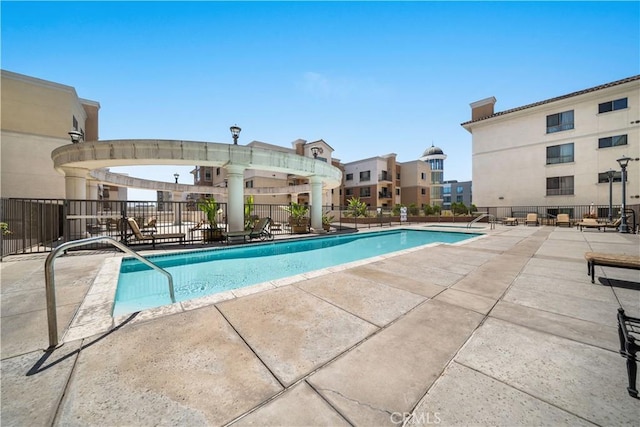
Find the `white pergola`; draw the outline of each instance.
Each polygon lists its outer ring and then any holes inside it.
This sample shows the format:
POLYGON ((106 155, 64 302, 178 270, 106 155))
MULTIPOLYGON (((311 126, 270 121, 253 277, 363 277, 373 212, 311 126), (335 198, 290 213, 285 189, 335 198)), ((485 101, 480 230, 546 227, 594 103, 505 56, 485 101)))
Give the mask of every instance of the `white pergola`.
MULTIPOLYGON (((239 231, 244 229, 244 170, 251 169, 285 173, 309 178, 310 185, 293 189, 297 192, 310 191, 312 228, 322 230, 322 190, 339 187, 342 180, 342 172, 328 163, 295 154, 255 147, 221 143, 171 140, 106 140, 65 145, 54 150, 51 154, 55 169, 65 175, 66 199, 86 199, 87 180, 95 180, 121 186, 167 191, 200 192, 223 194, 227 192, 229 231, 239 231), (103 167, 154 165, 205 166, 226 168, 228 180, 228 188, 202 187, 153 181, 106 172, 103 167)), ((274 195, 282 191, 291 192, 291 188, 260 190, 274 195)))

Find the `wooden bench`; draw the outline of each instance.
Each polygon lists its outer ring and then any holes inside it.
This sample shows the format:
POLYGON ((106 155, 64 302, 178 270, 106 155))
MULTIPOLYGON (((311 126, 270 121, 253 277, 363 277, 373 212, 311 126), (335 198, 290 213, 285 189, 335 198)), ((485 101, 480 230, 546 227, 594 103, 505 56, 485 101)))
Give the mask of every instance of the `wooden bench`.
POLYGON ((640 270, 640 256, 635 255, 611 254, 592 252, 588 252, 584 254, 588 265, 588 275, 591 275, 591 282, 594 283, 595 275, 595 266, 603 266, 629 269, 640 270))

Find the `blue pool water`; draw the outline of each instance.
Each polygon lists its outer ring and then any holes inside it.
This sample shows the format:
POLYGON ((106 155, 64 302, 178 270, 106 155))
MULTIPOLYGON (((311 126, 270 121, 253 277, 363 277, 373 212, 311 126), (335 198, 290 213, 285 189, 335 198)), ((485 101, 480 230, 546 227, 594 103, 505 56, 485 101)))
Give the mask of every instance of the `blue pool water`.
MULTIPOLYGON (((149 257, 149 260, 170 272, 173 277, 176 301, 182 301, 333 266, 432 243, 454 243, 478 236, 478 234, 434 231, 406 230, 401 229, 380 232, 345 235, 224 248, 149 257)), ((165 276, 134 259, 124 259, 121 266, 114 307, 113 315, 117 316, 171 303, 167 280, 165 276)))

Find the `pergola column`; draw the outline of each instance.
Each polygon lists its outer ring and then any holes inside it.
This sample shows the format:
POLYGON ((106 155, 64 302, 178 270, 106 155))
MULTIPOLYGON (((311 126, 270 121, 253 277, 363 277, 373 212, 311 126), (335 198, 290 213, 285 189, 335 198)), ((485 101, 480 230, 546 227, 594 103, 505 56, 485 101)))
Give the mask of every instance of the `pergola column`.
POLYGON ((69 220, 69 227, 67 235, 69 239, 74 240, 87 237, 87 213, 86 209, 87 189, 87 181, 88 169, 72 168, 64 167, 63 171, 65 175, 65 194, 69 207, 67 213, 68 218, 64 218, 65 221, 69 220))
POLYGON ((229 231, 244 231, 244 174, 245 166, 229 165, 226 167, 227 175, 228 197, 227 216, 227 220, 229 231))
POLYGON ((322 223, 322 181, 319 177, 313 176, 310 177, 311 193, 311 228, 316 232, 320 232, 323 230, 322 223))

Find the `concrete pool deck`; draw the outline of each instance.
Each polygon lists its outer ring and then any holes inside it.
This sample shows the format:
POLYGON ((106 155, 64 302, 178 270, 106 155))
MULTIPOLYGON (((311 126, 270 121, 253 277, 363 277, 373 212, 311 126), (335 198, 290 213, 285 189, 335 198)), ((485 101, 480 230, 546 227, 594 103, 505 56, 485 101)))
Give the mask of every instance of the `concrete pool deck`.
MULTIPOLYGON (((596 267, 596 284, 591 284, 583 254, 588 251, 639 254, 640 236, 556 227, 498 227, 485 237, 459 245, 438 245, 277 287, 161 317, 134 315, 120 321, 112 331, 69 342, 49 353, 42 351, 48 346, 43 267, 46 254, 7 257, 1 264, 1 424, 7 425, 374 425, 633 425, 640 416, 640 401, 627 395, 626 361, 618 352, 616 313, 621 304, 630 316, 640 317, 640 278, 637 271, 596 267)), ((93 252, 86 254, 74 253, 56 260, 59 331, 65 330, 104 264, 119 254, 93 252)))

